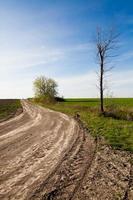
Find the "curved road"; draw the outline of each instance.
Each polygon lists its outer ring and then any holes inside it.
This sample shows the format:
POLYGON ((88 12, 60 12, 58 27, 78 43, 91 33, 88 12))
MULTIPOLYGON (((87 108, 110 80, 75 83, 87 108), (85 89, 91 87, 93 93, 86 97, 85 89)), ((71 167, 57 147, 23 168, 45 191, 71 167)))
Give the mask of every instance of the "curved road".
POLYGON ((86 169, 91 163, 95 147, 91 141, 85 135, 83 131, 75 120, 61 113, 42 108, 34 105, 25 100, 22 101, 23 109, 23 113, 18 116, 0 124, 0 199, 6 200, 41 199, 57 199, 66 200, 73 199, 84 176, 86 169))
POLYGON ((72 118, 64 114, 40 107, 23 100, 22 102, 23 108, 23 113, 16 117, 4 122, 0 123, 0 200, 92 200, 115 200, 119 193, 119 199, 126 200, 133 200, 133 183, 132 178, 133 168, 131 160, 132 160, 132 155, 123 151, 114 150, 102 142, 95 143, 89 134, 85 134, 83 127, 72 118))

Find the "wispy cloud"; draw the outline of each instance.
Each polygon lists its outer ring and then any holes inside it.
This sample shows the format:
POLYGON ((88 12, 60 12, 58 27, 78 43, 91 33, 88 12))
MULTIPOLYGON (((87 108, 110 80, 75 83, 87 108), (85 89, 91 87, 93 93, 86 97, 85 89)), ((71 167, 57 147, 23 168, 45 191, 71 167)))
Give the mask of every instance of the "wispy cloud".
MULTIPOLYGON (((96 86, 97 84, 97 77, 95 72, 93 71, 87 71, 89 72, 79 75, 73 74, 73 76, 62 76, 62 78, 57 76, 53 77, 57 82, 59 87, 58 89, 59 93, 60 96, 69 97, 98 97, 99 95, 99 91, 96 86)), ((133 96, 133 92, 132 88, 133 84, 133 70, 123 70, 119 71, 113 71, 110 79, 108 79, 109 83, 109 90, 104 92, 106 96, 106 92, 111 95, 113 92, 113 97, 131 97, 133 96)), ((33 85, 32 85, 34 78, 32 77, 28 77, 23 80, 17 80, 14 82, 1 81, 0 88, 0 97, 3 98, 12 98, 10 97, 19 98, 26 98, 34 95, 33 90, 33 85)))
MULTIPOLYGON (((59 79, 57 78, 59 85, 59 90, 60 94, 65 96, 66 97, 98 97, 99 95, 99 91, 96 86, 98 84, 97 79, 96 73, 92 71, 89 71, 88 73, 80 75, 81 76, 76 76, 59 79)), ((107 91, 105 91, 105 95, 114 93, 113 94, 114 97, 131 97, 133 96, 133 92, 132 88, 133 84, 133 70, 129 70, 125 71, 126 70, 122 70, 120 71, 114 71, 109 79, 107 79, 107 82, 109 86, 107 91)))
POLYGON ((37 48, 35 49, 15 51, 3 52, 0 55, 0 66, 2 66, 9 69, 10 68, 21 68, 30 67, 34 65, 34 66, 36 65, 50 63, 56 61, 60 59, 64 56, 62 52, 61 51, 57 49, 43 48, 37 48))
POLYGON ((91 71, 88 72, 88 73, 76 76, 73 75, 73 77, 57 78, 57 79, 59 86, 59 91, 60 95, 62 95, 66 97, 96 97, 97 95, 96 84, 96 80, 97 78, 95 72, 91 71))
POLYGON ((0 66, 4 66, 2 67, 6 69, 15 68, 23 68, 41 65, 44 64, 50 64, 57 61, 61 60, 66 57, 71 53, 81 52, 91 50, 92 46, 93 45, 87 44, 77 44, 79 45, 75 45, 64 48, 58 48, 42 46, 39 48, 34 48, 26 50, 21 50, 13 49, 7 52, 8 51, 1 51, 0 58, 0 66))

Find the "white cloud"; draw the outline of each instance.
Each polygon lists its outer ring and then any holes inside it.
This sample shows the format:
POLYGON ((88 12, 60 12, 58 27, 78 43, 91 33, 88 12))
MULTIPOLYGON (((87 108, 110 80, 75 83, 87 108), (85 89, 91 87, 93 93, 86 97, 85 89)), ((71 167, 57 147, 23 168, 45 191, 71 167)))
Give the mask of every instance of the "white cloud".
MULTIPOLYGON (((88 71, 88 73, 80 75, 74 75, 70 77, 64 77, 60 78, 58 77, 54 77, 54 79, 58 82, 59 88, 59 92, 60 96, 69 97, 98 97, 99 93, 98 89, 96 88, 97 80, 96 73, 92 71, 88 71)), ((113 72, 111 78, 109 79, 110 85, 109 90, 111 94, 113 91, 113 97, 133 97, 133 70, 129 70, 125 71, 124 70, 122 71, 117 71, 113 72)), ((32 84, 33 80, 31 76, 30 78, 26 77, 28 78, 24 80, 18 80, 14 82, 10 82, 10 83, 5 81, 1 82, 0 87, 0 98, 26 98, 30 96, 33 96, 33 88, 32 84)))
POLYGON ((6 69, 15 68, 20 69, 18 68, 23 68, 27 67, 36 66, 41 64, 45 64, 54 62, 63 58, 64 55, 63 54, 59 49, 49 48, 37 48, 39 49, 25 50, 17 50, 7 51, 9 52, 3 51, 0 55, 0 66, 1 66, 6 69))
MULTIPOLYGON (((97 84, 97 78, 95 72, 94 72, 91 71, 86 74, 83 75, 70 77, 62 79, 57 79, 57 80, 59 84, 59 90, 60 94, 66 97, 98 97, 99 93, 99 92, 96 86, 97 84)), ((116 97, 133 97, 133 70, 129 70, 125 71, 124 70, 122 71, 116 71, 112 72, 111 78, 107 79, 107 82, 109 82, 109 87, 107 92, 108 92, 108 90, 111 95, 113 91, 113 96, 116 97)))
POLYGON ((69 53, 80 51, 87 51, 92 49, 92 44, 88 44, 81 44, 68 47, 64 48, 59 48, 43 46, 37 48, 27 49, 13 49, 13 48, 8 50, 0 49, 0 66, 2 66, 2 69, 16 69, 29 67, 36 66, 43 64, 50 64, 56 61, 62 60, 63 58, 68 56, 69 53))
MULTIPOLYGON (((17 75, 14 74, 14 81, 10 76, 10 70, 14 69, 14 72, 17 70, 30 67, 32 72, 32 66, 37 66, 41 64, 52 64, 56 61, 64 60, 66 57, 69 61, 69 55, 73 55, 74 53, 81 52, 87 52, 92 50, 94 46, 88 43, 82 43, 84 44, 79 44, 71 46, 64 48, 58 48, 43 46, 35 48, 24 50, 11 49, 7 51, 1 48, 0 61, 0 76, 0 98, 13 98, 20 97, 18 98, 28 97, 33 95, 32 82, 35 77, 35 73, 31 74, 30 77, 24 76, 22 79, 16 80, 17 75)), ((92 71, 88 71, 88 73, 79 75, 74 74, 70 77, 62 73, 62 77, 57 77, 59 76, 54 77, 57 81, 59 85, 59 94, 65 97, 97 97, 99 93, 98 89, 96 88, 97 80, 96 74, 92 71)), ((118 97, 121 96, 129 96, 133 97, 132 86, 133 88, 133 70, 122 70, 120 71, 113 71, 111 78, 109 78, 109 86, 110 91, 113 91, 114 96, 118 97)), ((130 52, 125 55, 124 59, 132 56, 132 52, 130 52)), ((50 68, 49 71, 53 68, 50 68)), ((55 68, 53 70, 57 70, 55 68)))
POLYGON ((33 95, 32 86, 33 88, 32 83, 32 79, 28 79, 24 80, 18 80, 14 82, 12 81, 6 82, 8 81, 1 81, 0 84, 0 98, 25 98, 29 97, 33 95))
POLYGON ((113 81, 112 90, 114 94, 114 96, 119 97, 133 97, 133 70, 123 70, 119 71, 113 72, 115 73, 111 76, 113 76, 113 81))
POLYGON ((93 72, 91 71, 86 74, 75 76, 64 78, 57 78, 57 81, 59 85, 59 93, 65 97, 93 97, 97 96, 96 83, 96 74, 93 72))

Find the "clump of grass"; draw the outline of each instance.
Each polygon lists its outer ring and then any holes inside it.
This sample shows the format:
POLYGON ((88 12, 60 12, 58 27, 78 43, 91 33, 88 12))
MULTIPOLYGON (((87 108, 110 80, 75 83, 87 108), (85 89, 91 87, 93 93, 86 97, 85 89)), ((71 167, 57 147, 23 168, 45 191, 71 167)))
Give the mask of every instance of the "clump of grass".
POLYGON ((110 104, 108 104, 106 105, 106 109, 104 113, 104 116, 107 117, 111 117, 115 119, 122 120, 133 121, 133 109, 132 109, 128 107, 127 107, 114 103, 110 104))
POLYGON ((50 104, 54 104, 58 102, 64 102, 65 101, 63 97, 56 97, 47 95, 43 95, 45 96, 36 97, 32 99, 33 102, 43 104, 47 104, 45 105, 50 104))
POLYGON ((44 104, 54 104, 56 101, 54 97, 48 96, 40 96, 42 97, 37 97, 33 99, 34 102, 44 104))

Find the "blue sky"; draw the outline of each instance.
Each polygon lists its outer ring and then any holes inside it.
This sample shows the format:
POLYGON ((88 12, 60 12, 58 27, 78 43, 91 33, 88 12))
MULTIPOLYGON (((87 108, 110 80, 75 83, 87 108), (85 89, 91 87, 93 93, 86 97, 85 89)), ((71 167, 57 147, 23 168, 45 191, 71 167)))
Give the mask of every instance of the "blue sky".
POLYGON ((34 79, 40 75, 44 75, 53 78, 58 81, 59 89, 59 94, 68 97, 98 97, 98 92, 96 84, 97 79, 95 71, 99 68, 95 59, 95 48, 94 39, 96 28, 100 26, 104 29, 109 29, 112 25, 120 33, 118 49, 117 50, 118 57, 114 58, 113 62, 114 68, 108 79, 109 86, 107 92, 108 95, 118 96, 133 97, 133 33, 133 4, 132 0, 128 0, 124 1, 120 0, 64 0, 25 0, 21 1, 15 0, 0 0, 0 98, 25 98, 33 95, 33 88, 32 84, 34 79))

